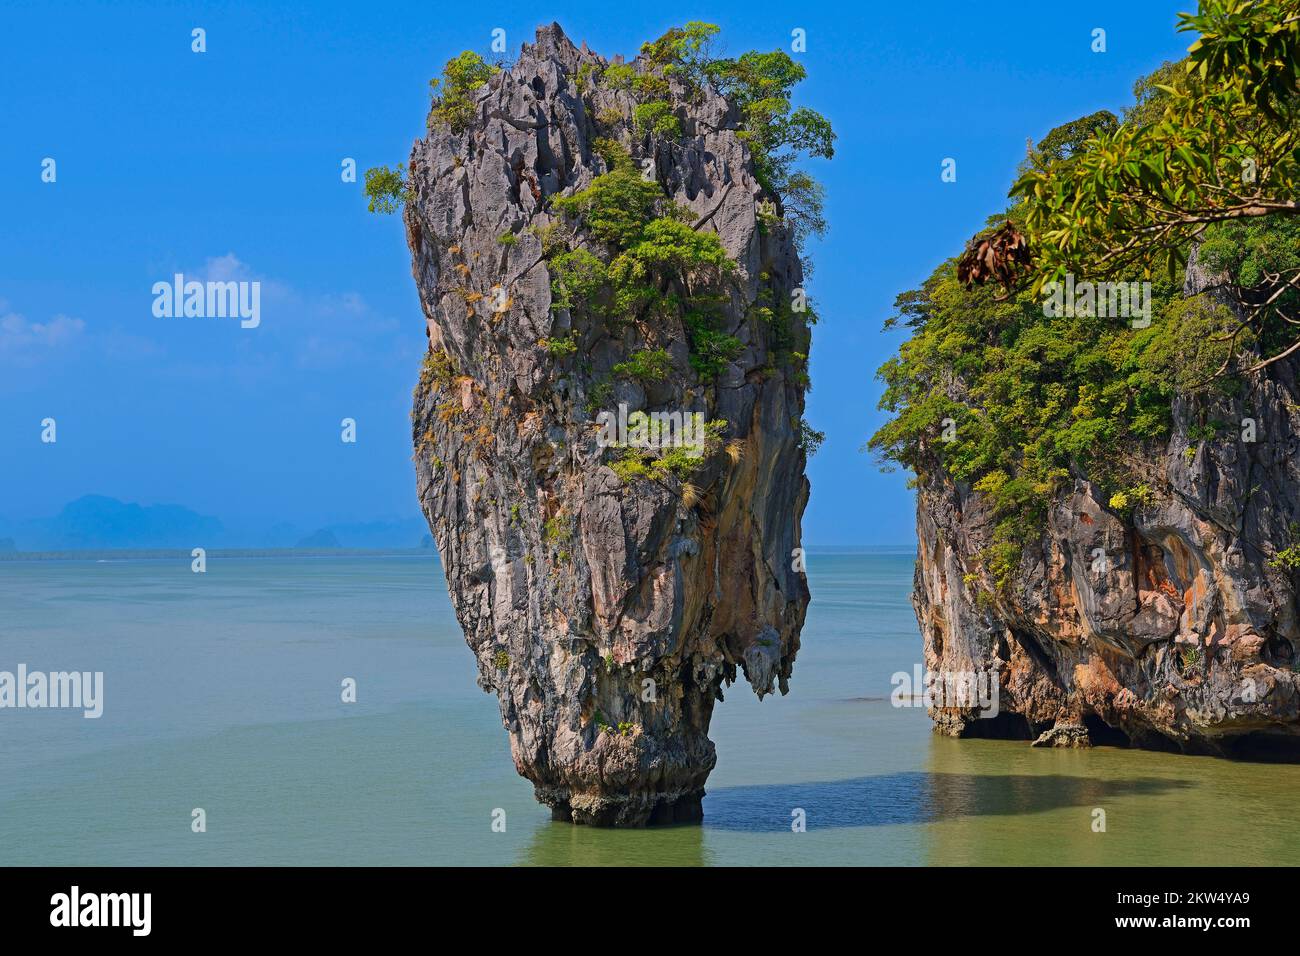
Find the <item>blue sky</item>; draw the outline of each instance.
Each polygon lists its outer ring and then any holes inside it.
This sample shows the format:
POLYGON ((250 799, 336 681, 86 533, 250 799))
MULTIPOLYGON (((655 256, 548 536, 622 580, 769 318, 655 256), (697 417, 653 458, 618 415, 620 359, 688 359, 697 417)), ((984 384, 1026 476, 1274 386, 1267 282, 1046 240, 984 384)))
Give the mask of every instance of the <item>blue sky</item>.
POLYGON ((860 447, 880 421, 874 372, 902 337, 879 331, 898 292, 914 287, 1001 206, 1027 139, 1084 114, 1129 103, 1132 80, 1182 53, 1191 38, 1174 32, 1175 14, 1192 0, 1071 3, 783 4, 730 0, 702 5, 581 3, 407 4, 114 4, 96 6, 6 1, 0 23, 0 198, 0 515, 16 520, 52 514, 79 495, 95 493, 148 504, 173 502, 237 525, 322 524, 417 515, 407 413, 426 338, 399 219, 369 215, 358 185, 341 182, 340 162, 354 157, 359 168, 404 160, 427 115, 427 80, 463 48, 489 54, 492 29, 504 28, 512 55, 540 24, 558 20, 570 36, 604 55, 629 54, 673 24, 699 18, 721 25, 724 52, 788 47, 793 28, 806 30, 808 78, 798 100, 830 117, 839 135, 836 158, 808 167, 827 184, 829 235, 811 251, 817 266, 809 286, 821 317, 813 345, 808 420, 829 437, 809 467, 813 490, 804 525, 805 544, 903 544, 913 539, 913 504, 902 474, 881 475, 860 447), (262 322, 254 331, 220 320, 155 319, 151 286, 177 273, 256 279, 263 283, 262 322), (343 417, 357 420, 357 444, 338 440, 343 417), (57 444, 40 442, 41 419, 58 421, 57 444), (207 53, 190 52, 194 27, 206 29, 207 53), (957 183, 941 183, 940 163, 957 160, 957 183), (1092 30, 1106 29, 1107 52, 1091 52, 1092 30), (57 182, 40 181, 45 157, 57 162, 57 182))

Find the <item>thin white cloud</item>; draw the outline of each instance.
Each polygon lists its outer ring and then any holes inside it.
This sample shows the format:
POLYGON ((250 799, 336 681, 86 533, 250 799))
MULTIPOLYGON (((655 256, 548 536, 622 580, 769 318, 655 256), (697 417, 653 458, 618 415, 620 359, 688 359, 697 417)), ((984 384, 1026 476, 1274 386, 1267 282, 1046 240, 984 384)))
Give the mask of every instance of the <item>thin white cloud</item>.
POLYGON ((239 281, 256 281, 260 283, 262 300, 272 299, 289 300, 295 299, 297 295, 291 288, 280 282, 257 275, 248 264, 239 259, 232 251, 220 256, 208 258, 200 269, 192 276, 188 270, 185 274, 188 278, 196 278, 202 281, 222 282, 239 281))
MULTIPOLYGON (((416 361, 424 343, 417 330, 408 349, 403 340, 402 322, 378 312, 358 292, 321 293, 307 292, 287 283, 259 276, 232 251, 224 255, 208 259, 200 272, 208 281, 246 281, 255 279, 261 283, 263 325, 261 333, 284 343, 286 336, 291 338, 293 360, 298 367, 317 370, 334 369, 357 363, 363 357, 370 362, 386 360, 405 361, 411 355, 416 361)), ((261 340, 251 337, 252 348, 261 340)))
POLYGON ((209 258, 201 271, 205 279, 212 281, 234 281, 252 278, 252 273, 248 266, 232 253, 228 253, 222 256, 209 258))
POLYGON ((0 353, 14 354, 57 349, 79 338, 85 329, 85 323, 80 319, 58 313, 46 322, 33 322, 21 314, 7 309, 7 304, 0 300, 0 353))

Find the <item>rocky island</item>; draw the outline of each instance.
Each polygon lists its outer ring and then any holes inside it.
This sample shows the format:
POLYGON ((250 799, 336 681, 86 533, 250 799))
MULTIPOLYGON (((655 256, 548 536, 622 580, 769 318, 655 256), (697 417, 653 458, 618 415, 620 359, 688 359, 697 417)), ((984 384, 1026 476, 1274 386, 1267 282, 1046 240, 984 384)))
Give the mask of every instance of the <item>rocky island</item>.
POLYGON ((1300 405, 1300 109, 1297 17, 1280 24, 1269 5, 1204 5, 1181 26, 1201 35, 1184 62, 1169 64, 1135 84, 1136 101, 1119 118, 1105 110, 1059 127, 1027 151, 1010 206, 919 289, 900 296, 895 320, 914 332, 880 372, 889 421, 869 443, 882 459, 913 471, 917 497, 918 557, 913 600, 930 672, 994 672, 1001 702, 994 716, 949 699, 931 711, 937 730, 950 735, 1023 738, 1044 746, 1126 745, 1192 754, 1294 760, 1300 757, 1300 405))

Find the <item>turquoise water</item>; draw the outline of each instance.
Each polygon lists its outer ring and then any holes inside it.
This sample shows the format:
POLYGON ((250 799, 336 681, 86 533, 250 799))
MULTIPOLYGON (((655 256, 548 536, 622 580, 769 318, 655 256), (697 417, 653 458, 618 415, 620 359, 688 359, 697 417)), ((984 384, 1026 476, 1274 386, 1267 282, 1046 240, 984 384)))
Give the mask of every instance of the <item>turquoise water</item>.
POLYGON ((228 864, 1288 864, 1300 859, 1300 821, 1288 810, 1300 785, 1300 766, 1248 764, 1108 748, 1080 751, 1034 750, 1022 742, 955 741, 933 735, 924 710, 889 706, 890 675, 920 662, 920 642, 910 607, 911 554, 812 554, 808 571, 813 597, 789 696, 758 702, 744 684, 732 687, 713 718, 719 763, 709 782, 704 826, 638 831, 596 830, 552 822, 513 768, 494 697, 479 691, 436 564, 429 557, 210 558, 206 575, 191 574, 188 560, 0 562, 0 669, 104 671, 106 708, 100 720, 84 720, 79 711, 0 710, 0 864, 228 864), (340 681, 357 680, 358 702, 341 703, 340 681), (191 833, 191 809, 206 810, 207 833, 191 833), (790 832, 793 808, 805 810, 808 832, 790 832), (492 832, 492 814, 505 810, 506 832, 492 832), (1096 809, 1105 811, 1106 832, 1092 830, 1096 809))

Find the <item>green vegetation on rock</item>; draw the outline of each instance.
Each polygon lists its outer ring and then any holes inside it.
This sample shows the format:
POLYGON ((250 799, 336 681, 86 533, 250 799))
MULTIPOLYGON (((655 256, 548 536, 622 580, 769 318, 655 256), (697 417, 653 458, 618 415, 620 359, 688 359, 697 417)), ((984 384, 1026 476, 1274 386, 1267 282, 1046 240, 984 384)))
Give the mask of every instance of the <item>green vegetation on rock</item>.
POLYGON ((433 97, 430 119, 430 127, 436 122, 444 123, 457 135, 465 131, 473 117, 473 95, 499 68, 485 62, 479 54, 466 50, 446 63, 441 77, 430 80, 430 90, 433 97))
POLYGON ((551 207, 569 218, 574 236, 590 237, 603 247, 603 257, 582 244, 553 254, 549 263, 552 275, 553 308, 581 308, 603 318, 633 323, 656 314, 664 318, 676 313, 683 302, 690 302, 696 289, 705 294, 735 270, 715 232, 694 230, 687 222, 693 214, 668 200, 659 184, 641 177, 624 153, 611 152, 612 168, 579 193, 554 199, 551 207))
MULTIPOLYGON (((486 63, 479 54, 467 50, 447 62, 441 77, 432 79, 429 84, 433 99, 429 119, 430 129, 442 122, 455 133, 463 133, 473 117, 473 94, 500 68, 486 63)), ((364 175, 364 191, 368 199, 368 208, 371 213, 394 214, 410 197, 404 163, 394 167, 380 166, 367 169, 364 175)))
POLYGON ((644 383, 656 382, 665 379, 672 370, 672 361, 667 351, 663 349, 654 350, 638 350, 625 362, 615 364, 612 370, 614 374, 635 379, 644 383))
POLYGON ((1013 192, 1016 202, 972 241, 972 246, 999 233, 1026 237, 1031 264, 1007 262, 1015 279, 1004 288, 959 281, 954 260, 941 265, 919 289, 901 294, 886 327, 907 326, 913 334, 877 372, 885 387, 879 406, 892 417, 867 443, 884 465, 901 464, 923 480, 939 475, 974 488, 992 504, 997 528, 985 559, 992 578, 1005 582, 1017 567, 1023 543, 1040 533, 1048 504, 1075 475, 1085 475, 1106 490, 1111 508, 1126 517, 1157 494, 1134 468, 1144 445, 1168 439, 1175 396, 1240 392, 1242 375, 1259 370, 1294 341, 1295 329, 1278 318, 1300 306, 1300 220, 1289 217, 1300 211, 1300 128, 1296 89, 1299 24, 1294 4, 1203 0, 1200 13, 1184 23, 1203 32, 1185 64, 1170 64, 1135 85, 1136 102, 1121 122, 1104 110, 1056 128, 1030 151, 1013 192), (1065 280, 1151 282, 1150 325, 1096 307, 1061 316, 1044 307, 1047 293, 1065 280), (1193 251, 1218 290, 1184 298, 1182 267, 1193 251), (1268 19, 1286 7, 1291 18, 1268 19))
POLYGON ((398 211, 408 198, 408 187, 406 182, 405 165, 399 163, 394 169, 384 166, 367 169, 364 174, 364 191, 369 200, 368 208, 371 213, 392 214, 398 211))
POLYGON ((633 113, 634 123, 639 133, 650 133, 672 139, 680 138, 682 134, 682 126, 680 120, 674 115, 671 103, 664 101, 652 101, 635 106, 633 113))

